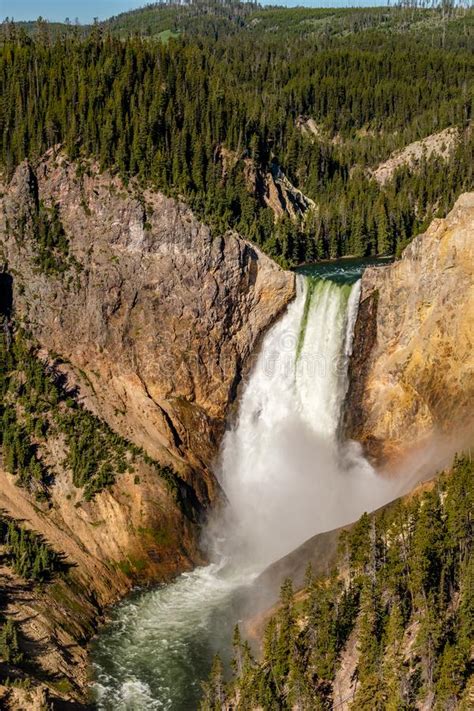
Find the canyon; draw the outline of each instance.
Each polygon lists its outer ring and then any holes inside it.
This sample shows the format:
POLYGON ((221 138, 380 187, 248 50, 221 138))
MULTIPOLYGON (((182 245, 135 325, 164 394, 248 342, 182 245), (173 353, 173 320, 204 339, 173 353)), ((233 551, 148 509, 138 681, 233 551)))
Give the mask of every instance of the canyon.
MULTIPOLYGON (((35 625, 15 597, 20 581, 5 570, 7 608, 4 614, 20 620, 20 627, 43 666, 31 691, 3 688, 5 704, 21 709, 27 692, 39 709, 43 698, 87 701, 86 644, 103 618, 105 607, 123 597, 134 585, 164 582, 206 560, 199 546, 202 523, 223 497, 213 472, 219 447, 263 338, 296 295, 295 274, 283 270, 235 232, 217 235, 198 221, 184 203, 102 172, 92 163, 74 164, 60 150, 50 150, 35 166, 23 161, 9 183, 1 184, 0 229, 1 300, 6 317, 22 324, 37 344, 43 362, 66 381, 82 406, 163 466, 171 467, 178 477, 181 494, 189 506, 180 506, 146 458, 139 459, 134 472, 120 473, 114 484, 85 502, 61 461, 60 449, 50 446, 48 457, 57 459, 50 503, 40 503, 2 467, 0 473, 0 509, 40 534, 72 565, 68 578, 45 584, 43 591, 25 590, 35 625), (40 212, 56 210, 68 245, 64 258, 65 269, 58 274, 47 273, 38 265, 35 229, 40 212), (46 638, 47 654, 38 644, 46 638)), ((462 195, 446 219, 434 221, 426 233, 415 238, 397 263, 364 271, 350 367, 344 426, 347 436, 360 442, 374 464, 395 472, 405 456, 417 451, 434 435, 448 438, 462 429, 466 442, 473 433, 471 400, 474 394, 473 330, 474 314, 473 270, 474 194, 462 195)))

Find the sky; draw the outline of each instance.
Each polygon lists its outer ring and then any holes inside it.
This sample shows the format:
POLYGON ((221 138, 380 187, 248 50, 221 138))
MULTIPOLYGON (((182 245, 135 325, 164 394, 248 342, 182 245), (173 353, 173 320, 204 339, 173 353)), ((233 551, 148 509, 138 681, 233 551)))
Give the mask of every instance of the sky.
MULTIPOLYGON (((62 22, 68 17, 73 23, 76 18, 82 23, 91 22, 94 17, 104 19, 125 11, 146 5, 148 0, 0 0, 0 21, 8 17, 18 21, 35 19, 41 16, 50 21, 58 21, 62 22)), ((382 5, 387 4, 387 0, 272 0, 272 4, 278 4, 291 6, 300 5, 319 7, 366 5, 382 5)))

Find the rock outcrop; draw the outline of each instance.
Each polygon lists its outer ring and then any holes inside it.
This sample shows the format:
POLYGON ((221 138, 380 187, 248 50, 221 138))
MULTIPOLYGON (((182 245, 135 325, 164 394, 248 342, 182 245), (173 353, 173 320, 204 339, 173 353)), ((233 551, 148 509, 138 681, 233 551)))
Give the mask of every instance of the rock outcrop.
POLYGON ((277 164, 273 163, 268 171, 260 176, 256 176, 257 191, 260 192, 263 203, 273 211, 276 219, 280 219, 287 216, 293 219, 302 219, 311 211, 316 210, 316 203, 293 185, 277 164))
POLYGON ((41 711, 52 708, 80 708, 73 701, 87 699, 85 691, 89 680, 86 644, 97 628, 100 612, 93 595, 79 586, 77 582, 67 577, 58 579, 38 587, 20 577, 6 565, 0 564, 1 588, 1 619, 14 621, 28 666, 24 669, 16 668, 6 670, 2 668, 2 680, 0 684, 0 709, 7 711, 41 711), (5 683, 5 677, 9 678, 9 683, 5 683))
POLYGON ((369 174, 382 186, 391 180, 397 169, 404 166, 414 169, 422 159, 429 159, 436 156, 446 161, 450 158, 461 138, 461 131, 457 128, 447 128, 440 132, 426 137, 418 141, 413 142, 401 150, 394 152, 387 160, 380 164, 374 169, 369 174))
POLYGON ((221 162, 223 179, 228 175, 241 160, 243 164, 243 172, 248 191, 258 200, 261 205, 270 209, 273 213, 275 221, 287 217, 293 220, 303 219, 313 211, 318 209, 316 203, 295 186, 291 182, 277 163, 273 162, 266 166, 260 165, 253 159, 249 157, 239 157, 238 153, 221 147, 219 151, 219 158, 221 162))
POLYGON ((435 220, 425 234, 417 236, 405 250, 401 259, 390 266, 367 269, 363 275, 360 307, 356 327, 346 413, 346 429, 350 436, 361 441, 370 455, 379 462, 392 460, 408 450, 416 448, 432 435, 468 441, 474 430, 474 414, 472 406, 474 393, 474 192, 461 196, 447 218, 435 220))

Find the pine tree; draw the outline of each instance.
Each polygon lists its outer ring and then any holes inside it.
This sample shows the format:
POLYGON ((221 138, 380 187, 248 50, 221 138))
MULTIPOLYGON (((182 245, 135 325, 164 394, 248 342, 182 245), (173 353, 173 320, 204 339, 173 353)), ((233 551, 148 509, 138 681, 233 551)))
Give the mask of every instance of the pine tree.
POLYGON ((377 254, 382 255, 389 254, 392 250, 389 229, 389 224, 384 205, 381 203, 378 208, 376 215, 377 237, 377 248, 376 250, 377 254))
POLYGON ((4 662, 16 665, 21 664, 24 658, 24 656, 20 648, 17 627, 14 621, 9 619, 0 627, 0 656, 4 662))
POLYGON ((464 689, 467 664, 467 660, 465 655, 461 649, 455 644, 447 643, 443 651, 439 665, 438 679, 436 685, 436 695, 438 708, 443 709, 454 709, 458 708, 460 698, 464 689))
POLYGON ((406 697, 406 672, 404 668, 404 628, 403 619, 400 608, 400 601, 397 599, 393 599, 387 625, 385 641, 385 651, 383 659, 382 670, 384 695, 385 711, 403 711, 408 708, 406 697))
POLYGON ((384 709, 384 693, 381 669, 381 604, 380 595, 370 578, 365 578, 363 584, 361 595, 361 613, 359 623, 358 646, 359 661, 357 668, 357 674, 358 684, 354 702, 357 708, 376 711, 384 709))
POLYGON ((214 658, 210 675, 209 680, 203 684, 203 697, 200 706, 200 711, 220 711, 224 708, 225 696, 225 686, 223 676, 223 664, 218 654, 214 658))

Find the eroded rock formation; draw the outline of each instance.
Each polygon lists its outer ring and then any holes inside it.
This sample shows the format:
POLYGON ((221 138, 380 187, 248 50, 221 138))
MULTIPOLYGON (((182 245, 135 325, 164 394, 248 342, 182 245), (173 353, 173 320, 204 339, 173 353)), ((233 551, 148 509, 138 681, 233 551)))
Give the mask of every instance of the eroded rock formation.
POLYGON ((401 150, 394 152, 387 160, 380 164, 369 173, 379 184, 383 186, 392 179, 397 169, 403 166, 407 166, 412 169, 416 168, 417 164, 423 159, 427 160, 435 156, 447 161, 459 143, 461 136, 460 130, 456 128, 447 128, 440 132, 426 137, 418 141, 413 142, 401 150))
MULTIPOLYGON (((261 166, 253 159, 249 157, 242 158, 246 186, 250 193, 256 197, 261 204, 270 209, 273 213, 275 221, 287 217, 293 220, 303 219, 318 208, 315 202, 292 184, 281 168, 275 161, 265 167, 261 166)), ((239 156, 236 152, 220 147, 219 156, 222 166, 222 174, 224 178, 239 163, 239 156)))
POLYGON ((421 444, 432 434, 438 437, 466 435, 466 442, 474 429, 474 279, 474 192, 461 196, 447 218, 434 220, 426 233, 416 237, 404 252, 401 260, 389 266, 367 269, 363 275, 360 310, 357 321, 351 370, 351 382, 346 411, 346 424, 350 436, 361 441, 369 453, 379 462, 389 460, 421 444))

